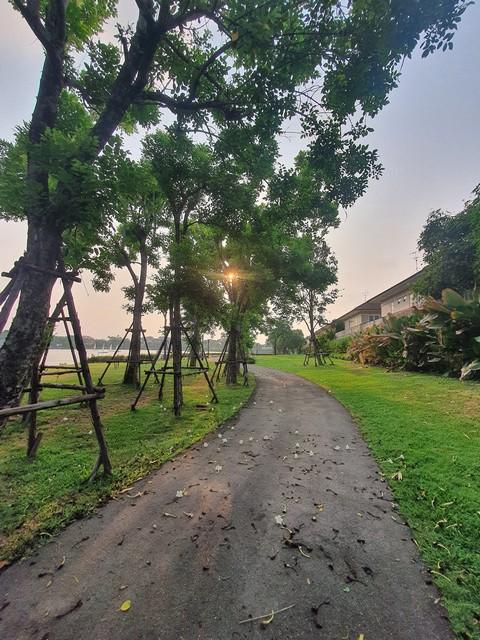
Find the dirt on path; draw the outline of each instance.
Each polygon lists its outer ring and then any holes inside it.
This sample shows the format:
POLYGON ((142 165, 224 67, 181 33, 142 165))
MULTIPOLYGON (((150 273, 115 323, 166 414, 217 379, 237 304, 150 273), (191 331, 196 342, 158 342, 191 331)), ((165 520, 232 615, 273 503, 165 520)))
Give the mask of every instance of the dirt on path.
POLYGON ((394 509, 390 492, 348 412, 327 393, 301 378, 269 369, 255 368, 258 389, 247 407, 229 423, 90 517, 75 523, 35 554, 0 574, 0 639, 5 640, 188 640, 293 639, 356 640, 363 635, 364 640, 445 640, 453 637, 444 611, 437 600, 439 595, 419 557, 410 532, 394 509), (241 623, 248 618, 265 615, 263 620, 241 623), (119 611, 125 600, 131 603, 128 611, 119 611), (272 616, 268 613, 290 607, 272 616))

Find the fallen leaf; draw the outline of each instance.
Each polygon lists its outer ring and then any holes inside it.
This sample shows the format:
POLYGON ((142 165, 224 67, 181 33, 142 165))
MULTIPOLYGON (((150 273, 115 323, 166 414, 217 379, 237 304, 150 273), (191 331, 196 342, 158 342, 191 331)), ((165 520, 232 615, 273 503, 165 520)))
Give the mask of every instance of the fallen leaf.
POLYGON ((268 626, 273 620, 274 618, 274 612, 273 609, 269 617, 262 620, 261 621, 261 626, 264 627, 268 626))
POLYGON ((125 600, 121 605, 119 610, 123 612, 124 612, 128 611, 131 607, 131 600, 125 600))

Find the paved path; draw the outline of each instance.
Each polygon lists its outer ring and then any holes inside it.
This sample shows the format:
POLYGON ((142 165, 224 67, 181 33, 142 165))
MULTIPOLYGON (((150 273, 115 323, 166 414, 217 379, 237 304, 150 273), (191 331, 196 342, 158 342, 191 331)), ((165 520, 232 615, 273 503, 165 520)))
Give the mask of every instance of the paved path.
POLYGON ((258 387, 254 398, 236 420, 215 433, 139 484, 121 498, 111 502, 90 518, 75 523, 35 555, 1 573, 0 582, 0 639, 80 640, 224 640, 249 638, 275 640, 313 639, 356 640, 363 632, 365 640, 443 640, 452 638, 443 608, 434 602, 438 595, 419 559, 409 531, 392 508, 390 494, 368 450, 347 412, 327 393, 300 378, 271 370, 256 368, 258 387), (293 605, 263 629, 259 620, 239 625, 239 621, 293 605), (127 598, 132 604, 128 613, 117 610, 127 598), (185 496, 176 498, 177 491, 187 491, 185 496), (283 519, 285 527, 275 521, 283 519))

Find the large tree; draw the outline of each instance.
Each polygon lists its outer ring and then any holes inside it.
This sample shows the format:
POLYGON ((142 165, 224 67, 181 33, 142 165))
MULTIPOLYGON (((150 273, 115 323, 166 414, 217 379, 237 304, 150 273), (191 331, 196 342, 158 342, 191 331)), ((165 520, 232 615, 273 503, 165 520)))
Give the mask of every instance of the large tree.
POLYGON ((474 290, 478 284, 480 276, 480 192, 478 188, 473 198, 462 211, 454 215, 441 211, 435 211, 430 214, 419 238, 418 247, 423 253, 425 265, 414 287, 416 292, 420 295, 427 295, 440 298, 442 290, 448 288, 453 289, 463 294, 474 290))
MULTIPOLYGON (((119 26, 115 43, 99 39, 105 21, 114 15, 118 3, 113 0, 9 0, 14 8, 18 10, 44 49, 44 62, 28 132, 23 213, 28 222, 27 263, 37 268, 24 270, 19 306, 0 354, 0 406, 17 402, 32 365, 40 353, 55 276, 46 275, 58 267, 64 231, 82 224, 90 209, 96 164, 119 126, 156 123, 158 108, 184 114, 196 128, 215 122, 219 126, 232 121, 253 123, 274 135, 284 119, 298 114, 310 133, 317 140, 324 156, 338 162, 335 146, 344 142, 338 131, 351 113, 375 114, 386 102, 388 93, 397 83, 400 64, 423 37, 424 54, 452 46, 451 39, 468 0, 406 0, 400 4, 355 0, 346 6, 339 0, 310 0, 300 3, 289 0, 265 1, 211 0, 136 0, 138 19, 135 27, 119 26), (75 135, 58 131, 62 95, 77 95, 89 109, 93 122, 75 135), (78 51, 88 51, 80 68, 78 51)), ((352 142, 360 134, 357 126, 352 142)))

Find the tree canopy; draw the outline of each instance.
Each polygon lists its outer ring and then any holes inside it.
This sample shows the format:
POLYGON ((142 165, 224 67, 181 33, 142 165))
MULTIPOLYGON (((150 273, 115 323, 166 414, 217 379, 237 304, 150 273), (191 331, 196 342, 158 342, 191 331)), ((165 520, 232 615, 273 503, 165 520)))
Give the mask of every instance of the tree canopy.
POLYGON ((431 213, 423 229, 418 242, 418 247, 423 253, 425 265, 414 287, 418 294, 440 298, 442 290, 446 288, 453 289, 463 294, 474 290, 478 284, 480 276, 480 192, 478 188, 474 191, 474 198, 468 202, 463 210, 455 215, 449 214, 440 210, 431 213))

